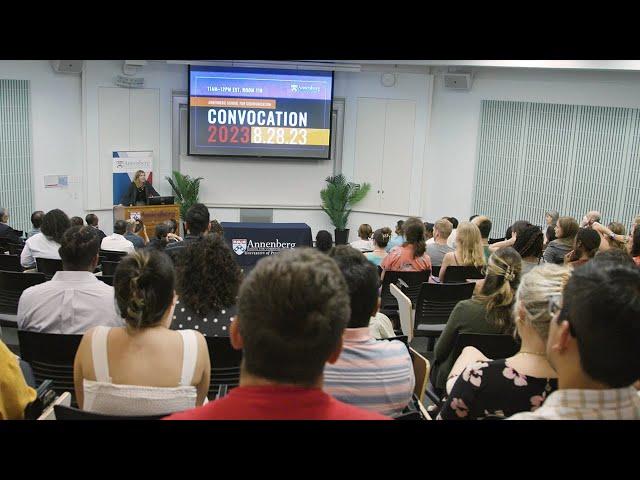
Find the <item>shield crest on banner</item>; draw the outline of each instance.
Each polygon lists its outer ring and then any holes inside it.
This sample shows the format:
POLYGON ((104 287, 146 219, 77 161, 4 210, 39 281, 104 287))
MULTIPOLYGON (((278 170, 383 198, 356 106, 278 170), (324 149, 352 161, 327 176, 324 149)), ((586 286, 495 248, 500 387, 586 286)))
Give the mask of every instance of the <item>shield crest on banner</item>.
POLYGON ((247 248, 247 240, 245 239, 232 239, 232 248, 234 252, 238 255, 240 255, 244 254, 247 248))

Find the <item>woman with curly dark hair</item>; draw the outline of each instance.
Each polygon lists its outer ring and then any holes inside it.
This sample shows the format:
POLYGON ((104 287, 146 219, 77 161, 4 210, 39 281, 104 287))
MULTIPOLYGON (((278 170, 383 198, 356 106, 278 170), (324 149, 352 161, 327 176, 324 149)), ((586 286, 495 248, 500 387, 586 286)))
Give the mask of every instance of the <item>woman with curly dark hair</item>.
POLYGON ((234 258, 234 254, 220 235, 204 235, 201 240, 186 246, 179 263, 176 267, 178 300, 172 322, 172 329, 195 329, 207 336, 228 336, 231 319, 236 313, 236 299, 241 281, 241 271, 234 258))
POLYGON ((42 219, 41 232, 27 239, 21 255, 21 263, 24 268, 28 269, 36 267, 36 258, 61 259, 58 251, 64 232, 71 227, 70 219, 64 212, 58 209, 54 209, 46 213, 42 219))

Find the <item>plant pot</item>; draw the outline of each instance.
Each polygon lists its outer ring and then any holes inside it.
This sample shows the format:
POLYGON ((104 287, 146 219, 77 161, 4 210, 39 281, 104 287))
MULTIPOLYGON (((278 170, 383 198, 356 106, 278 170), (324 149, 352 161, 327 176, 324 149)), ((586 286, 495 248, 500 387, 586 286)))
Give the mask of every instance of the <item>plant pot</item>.
POLYGON ((334 233, 335 237, 335 245, 346 245, 348 242, 349 233, 349 229, 341 230, 335 229, 334 233))

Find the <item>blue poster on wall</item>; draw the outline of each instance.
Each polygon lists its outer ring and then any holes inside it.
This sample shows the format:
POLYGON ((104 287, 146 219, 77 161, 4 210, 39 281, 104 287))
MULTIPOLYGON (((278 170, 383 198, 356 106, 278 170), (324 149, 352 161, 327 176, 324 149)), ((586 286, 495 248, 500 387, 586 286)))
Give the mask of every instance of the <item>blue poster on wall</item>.
POLYGON ((152 170, 153 158, 153 151, 112 151, 113 165, 113 205, 121 204, 121 199, 128 189, 135 176, 135 173, 140 170, 144 171, 146 175, 146 180, 149 184, 153 184, 152 170))

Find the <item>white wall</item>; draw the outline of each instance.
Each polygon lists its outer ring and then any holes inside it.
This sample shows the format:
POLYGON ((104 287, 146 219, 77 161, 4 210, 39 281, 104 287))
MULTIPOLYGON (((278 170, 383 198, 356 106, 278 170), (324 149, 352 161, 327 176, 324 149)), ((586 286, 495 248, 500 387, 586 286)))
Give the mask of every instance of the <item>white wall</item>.
POLYGON ((436 75, 431 111, 432 123, 428 138, 425 165, 425 195, 423 207, 423 216, 430 221, 445 215, 455 216, 460 220, 466 220, 471 214, 483 212, 471 212, 477 139, 481 100, 488 99, 640 108, 640 73, 632 72, 563 71, 528 69, 479 69, 476 74, 470 91, 455 91, 444 89, 441 75, 436 75))
POLYGON ((32 143, 34 193, 33 200, 34 209, 46 211, 58 207, 63 208, 70 216, 83 214, 84 210, 82 200, 82 140, 80 75, 55 74, 48 61, 0 61, 0 78, 29 80, 31 89, 32 143), (71 180, 76 180, 65 189, 44 189, 44 175, 69 175, 71 180))
MULTIPOLYGON (((416 135, 410 192, 410 214, 421 214, 430 221, 443 215, 453 215, 463 220, 471 214, 472 193, 480 103, 482 99, 495 99, 582 104, 640 108, 640 74, 630 72, 564 71, 531 69, 477 69, 471 92, 446 91, 436 71, 432 99, 429 92, 430 75, 400 73, 396 87, 383 87, 376 72, 336 73, 335 95, 345 98, 345 139, 343 147, 343 171, 350 178, 353 174, 355 154, 355 106, 359 96, 415 100, 417 107, 416 132, 423 135, 422 142, 416 135)), ((0 77, 31 80, 32 100, 34 179, 34 208, 45 210, 60 206, 71 215, 82 215, 93 211, 99 216, 101 227, 108 233, 112 230, 111 209, 89 201, 97 181, 110 186, 110 177, 98 179, 87 175, 96 169, 98 129, 97 90, 99 86, 113 86, 113 77, 121 72, 122 61, 86 61, 84 77, 54 73, 48 61, 0 61, 0 77), (80 177, 81 183, 71 185, 67 190, 43 189, 43 176, 47 174, 64 174, 80 177)), ((159 153, 154 174, 161 193, 170 194, 170 188, 163 178, 171 173, 171 90, 187 90, 186 66, 152 63, 144 67, 145 87, 158 89, 160 94, 159 153)), ((307 222, 315 233, 321 229, 333 230, 326 215, 319 210, 281 208, 274 210, 274 222, 307 222)), ((353 240, 359 223, 370 223, 374 228, 384 225, 393 227, 398 217, 354 212, 350 220, 353 240)), ((224 221, 238 221, 238 208, 211 208, 212 217, 224 221)))

